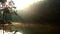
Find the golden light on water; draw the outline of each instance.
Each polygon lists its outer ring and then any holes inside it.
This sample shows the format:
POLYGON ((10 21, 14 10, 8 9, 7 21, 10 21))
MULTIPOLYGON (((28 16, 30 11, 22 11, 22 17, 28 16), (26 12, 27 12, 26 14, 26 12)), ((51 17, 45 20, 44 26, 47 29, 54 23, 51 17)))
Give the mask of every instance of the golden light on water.
POLYGON ((38 2, 39 1, 44 1, 42 0, 13 0, 17 9, 22 10, 28 7, 34 3, 38 2))

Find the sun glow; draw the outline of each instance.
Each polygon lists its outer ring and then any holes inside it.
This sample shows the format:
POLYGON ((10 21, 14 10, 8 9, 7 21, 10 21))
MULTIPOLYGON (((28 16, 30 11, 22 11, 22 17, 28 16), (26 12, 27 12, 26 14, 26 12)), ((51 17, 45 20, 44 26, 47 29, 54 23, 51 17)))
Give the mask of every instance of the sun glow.
POLYGON ((39 1, 44 1, 42 0, 11 0, 14 1, 15 5, 17 9, 22 10, 28 7, 34 3, 35 3, 39 1))

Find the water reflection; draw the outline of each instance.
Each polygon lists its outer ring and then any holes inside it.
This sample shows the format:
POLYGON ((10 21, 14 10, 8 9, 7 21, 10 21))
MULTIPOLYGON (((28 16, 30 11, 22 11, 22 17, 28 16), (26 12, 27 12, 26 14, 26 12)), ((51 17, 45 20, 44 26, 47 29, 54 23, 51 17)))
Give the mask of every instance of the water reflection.
POLYGON ((0 34, 23 34, 20 32, 15 31, 9 32, 5 31, 1 30, 0 29, 0 34))

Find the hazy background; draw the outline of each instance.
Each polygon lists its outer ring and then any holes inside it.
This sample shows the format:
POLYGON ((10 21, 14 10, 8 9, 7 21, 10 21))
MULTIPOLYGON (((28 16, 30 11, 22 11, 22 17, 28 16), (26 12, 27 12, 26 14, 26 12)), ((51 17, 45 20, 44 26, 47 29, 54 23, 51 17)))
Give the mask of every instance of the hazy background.
POLYGON ((60 6, 60 1, 58 0, 45 0, 47 1, 39 2, 38 2, 32 5, 24 10, 21 10, 17 12, 25 21, 29 22, 33 22, 36 23, 34 22, 44 23, 48 23, 59 24, 60 19, 59 21, 60 18, 59 15, 60 17, 60 8, 59 10, 60 6))

